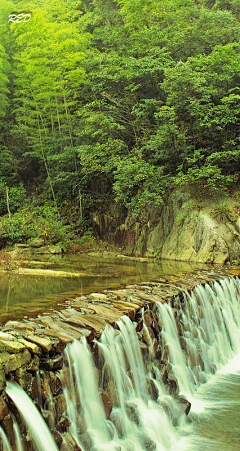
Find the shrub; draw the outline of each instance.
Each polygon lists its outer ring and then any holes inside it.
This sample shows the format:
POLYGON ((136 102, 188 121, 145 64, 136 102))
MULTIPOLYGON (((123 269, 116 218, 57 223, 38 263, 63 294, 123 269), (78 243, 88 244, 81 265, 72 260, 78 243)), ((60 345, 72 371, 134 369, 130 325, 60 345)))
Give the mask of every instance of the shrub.
POLYGON ((43 238, 45 243, 50 242, 54 244, 59 242, 64 243, 69 239, 70 231, 70 226, 64 225, 62 220, 59 216, 57 211, 55 207, 54 207, 49 204, 45 204, 47 205, 36 207, 34 208, 31 213, 33 220, 33 225, 35 232, 35 236, 43 238))
POLYGON ((32 207, 31 209, 26 207, 17 212, 10 218, 6 216, 2 218, 0 224, 2 237, 4 238, 7 244, 12 244, 21 242, 25 242, 33 238, 43 238, 45 244, 50 243, 56 244, 60 242, 64 248, 69 238, 70 233, 69 230, 69 226, 64 225, 55 208, 48 204, 48 205, 32 207))
POLYGON ((214 218, 220 221, 232 221, 232 213, 230 209, 228 207, 225 202, 223 202, 213 209, 211 213, 214 218))
POLYGON ((28 224, 25 219, 21 212, 17 212, 10 218, 6 216, 2 218, 1 223, 2 237, 6 240, 7 244, 11 244, 19 242, 23 242, 30 238, 34 237, 34 232, 32 224, 28 224))
MULTIPOLYGON (((8 193, 9 199, 9 204, 10 210, 13 214, 15 212, 20 208, 21 208, 26 200, 26 191, 22 183, 12 187, 9 187, 8 193)), ((0 181, 0 212, 3 214, 7 213, 6 191, 6 184, 2 181, 0 181)))

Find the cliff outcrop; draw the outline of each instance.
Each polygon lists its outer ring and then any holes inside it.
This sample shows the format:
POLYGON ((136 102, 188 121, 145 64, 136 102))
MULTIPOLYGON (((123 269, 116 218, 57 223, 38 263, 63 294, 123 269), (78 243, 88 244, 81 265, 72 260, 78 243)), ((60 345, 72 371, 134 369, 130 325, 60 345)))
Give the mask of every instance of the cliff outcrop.
POLYGON ((222 264, 239 260, 240 256, 240 198, 236 196, 217 195, 213 198, 209 198, 198 200, 189 193, 182 190, 177 190, 170 195, 165 205, 157 206, 142 213, 138 218, 128 215, 123 222, 114 228, 112 224, 116 225, 116 219, 112 220, 110 215, 95 215, 95 223, 101 238, 113 241, 122 248, 125 254, 146 257, 157 257, 171 260, 222 264))

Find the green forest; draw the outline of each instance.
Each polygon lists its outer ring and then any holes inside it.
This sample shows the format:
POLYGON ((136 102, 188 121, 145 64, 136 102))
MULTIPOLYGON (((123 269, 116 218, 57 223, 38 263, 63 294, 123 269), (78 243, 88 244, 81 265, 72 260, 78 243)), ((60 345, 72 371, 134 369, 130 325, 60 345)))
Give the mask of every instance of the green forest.
POLYGON ((63 242, 73 233, 81 235, 91 227, 91 212, 108 210, 113 204, 137 216, 151 205, 164 203, 170 192, 178 187, 186 187, 201 193, 221 190, 230 192, 239 186, 240 150, 240 0, 35 0, 27 2, 1 0, 0 9, 0 196, 1 232, 7 243, 22 242, 39 235, 56 242, 63 242))

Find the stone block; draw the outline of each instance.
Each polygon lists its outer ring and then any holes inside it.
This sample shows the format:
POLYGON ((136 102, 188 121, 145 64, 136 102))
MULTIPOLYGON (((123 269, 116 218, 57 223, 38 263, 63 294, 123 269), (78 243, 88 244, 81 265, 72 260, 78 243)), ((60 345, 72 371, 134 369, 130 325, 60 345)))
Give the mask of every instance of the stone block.
POLYGON ((41 348, 43 352, 47 352, 51 351, 52 347, 52 343, 49 339, 34 335, 26 335, 25 337, 27 340, 36 344, 41 348))
POLYGON ((8 407, 3 397, 4 396, 0 396, 0 421, 2 421, 9 413, 8 407))

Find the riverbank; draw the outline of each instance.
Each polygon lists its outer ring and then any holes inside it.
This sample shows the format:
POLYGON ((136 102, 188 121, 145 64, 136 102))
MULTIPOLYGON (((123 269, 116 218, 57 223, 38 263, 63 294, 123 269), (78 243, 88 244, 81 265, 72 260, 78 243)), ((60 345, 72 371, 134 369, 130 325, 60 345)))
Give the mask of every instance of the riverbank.
POLYGON ((100 275, 96 270, 96 266, 100 268, 102 261, 104 267, 108 268, 113 264, 125 268, 132 264, 143 264, 154 265, 160 269, 162 266, 172 268, 172 271, 183 271, 186 273, 198 270, 212 270, 216 272, 220 270, 228 274, 237 274, 240 270, 240 265, 228 263, 224 265, 189 262, 161 259, 154 257, 148 257, 132 256, 120 253, 118 249, 112 250, 108 250, 104 247, 91 249, 86 252, 78 252, 73 254, 58 252, 59 246, 45 246, 36 250, 29 245, 15 245, 15 246, 0 250, 0 274, 7 274, 27 276, 39 276, 61 278, 95 278, 109 276, 108 271, 105 275, 102 271, 100 275), (79 267, 85 270, 79 272, 79 267), (52 252, 54 248, 57 252, 52 252))
MULTIPOLYGON (((54 255, 70 254, 101 253, 118 254, 135 258, 155 258, 200 263, 227 264, 238 264, 240 252, 240 200, 238 191, 232 194, 217 192, 213 195, 209 193, 201 199, 190 191, 177 188, 170 193, 164 204, 154 205, 140 212, 137 216, 130 212, 121 213, 116 204, 106 206, 100 211, 92 212, 85 227, 81 226, 75 217, 56 217, 52 215, 46 222, 40 213, 35 215, 28 209, 17 212, 10 218, 2 217, 0 223, 0 243, 9 255, 26 257, 30 259, 31 254, 50 257, 54 255)), ((49 215, 52 210, 49 206, 49 215)))
POLYGON ((47 268, 46 272, 42 269, 36 269, 36 267, 43 266, 53 266, 63 258, 70 255, 78 256, 80 261, 83 255, 92 258, 99 258, 112 260, 115 259, 119 259, 129 261, 144 262, 157 261, 157 258, 132 256, 121 254, 119 249, 115 249, 111 245, 111 250, 107 249, 107 243, 103 243, 100 241, 99 245, 94 244, 94 247, 90 241, 86 248, 72 252, 64 252, 60 245, 56 246, 50 245, 37 248, 29 244, 18 244, 1 249, 0 254, 0 273, 6 273, 10 271, 15 274, 19 273, 24 274, 47 275, 69 277, 80 277, 84 274, 75 272, 54 271, 47 268))

